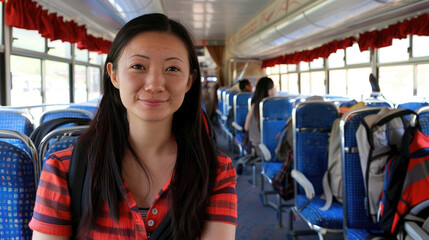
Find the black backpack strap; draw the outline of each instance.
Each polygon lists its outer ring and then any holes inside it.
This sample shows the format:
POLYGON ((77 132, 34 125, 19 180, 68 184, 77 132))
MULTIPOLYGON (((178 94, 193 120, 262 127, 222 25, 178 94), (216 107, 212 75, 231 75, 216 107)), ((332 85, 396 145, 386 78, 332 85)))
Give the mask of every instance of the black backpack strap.
POLYGON ((153 240, 172 240, 173 238, 172 224, 172 220, 170 214, 170 212, 168 212, 164 218, 155 230, 150 236, 150 239, 153 240))
POLYGON ((83 211, 82 200, 87 198, 89 187, 89 178, 85 175, 89 175, 89 169, 87 166, 88 151, 84 144, 83 144, 78 141, 75 145, 71 156, 68 177, 68 184, 70 195, 71 203, 72 225, 72 232, 73 236, 72 239, 74 239, 76 235, 80 220, 83 211))

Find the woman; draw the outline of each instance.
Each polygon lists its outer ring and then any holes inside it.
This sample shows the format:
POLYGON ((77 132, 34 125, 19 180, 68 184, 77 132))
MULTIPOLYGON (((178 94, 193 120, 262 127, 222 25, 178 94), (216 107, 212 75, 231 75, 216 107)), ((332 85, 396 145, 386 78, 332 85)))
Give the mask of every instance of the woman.
POLYGON ((261 77, 258 81, 256 85, 255 91, 253 95, 251 103, 251 107, 246 117, 245 125, 245 129, 248 133, 249 139, 252 146, 255 149, 257 157, 258 156, 262 155, 258 146, 261 142, 259 120, 259 103, 265 98, 271 96, 276 96, 277 92, 273 82, 271 78, 265 77, 261 77))
MULTIPOLYGON (((80 137, 77 144, 88 148, 90 176, 89 198, 82 216, 77 233, 78 238, 101 239, 147 239, 168 213, 171 218, 174 239, 235 239, 237 199, 235 190, 236 174, 229 158, 217 153, 213 142, 202 123, 200 69, 192 40, 183 26, 161 14, 149 14, 133 19, 120 30, 113 42, 104 67, 104 93, 97 113, 86 134, 80 137)), ((33 239, 67 239, 72 235, 70 209, 70 199, 67 187, 67 174, 72 149, 54 153, 46 162, 41 176, 33 218, 29 225, 33 230, 33 239)))

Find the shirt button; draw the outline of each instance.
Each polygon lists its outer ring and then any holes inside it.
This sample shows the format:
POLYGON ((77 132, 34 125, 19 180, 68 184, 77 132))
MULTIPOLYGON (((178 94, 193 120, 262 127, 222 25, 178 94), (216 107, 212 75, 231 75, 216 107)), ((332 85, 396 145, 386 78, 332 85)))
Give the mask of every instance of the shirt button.
POLYGON ((150 226, 150 227, 154 225, 154 221, 153 220, 149 220, 148 222, 148 226, 150 226))
POLYGON ((155 208, 152 209, 152 214, 154 214, 154 215, 158 213, 158 210, 155 208))

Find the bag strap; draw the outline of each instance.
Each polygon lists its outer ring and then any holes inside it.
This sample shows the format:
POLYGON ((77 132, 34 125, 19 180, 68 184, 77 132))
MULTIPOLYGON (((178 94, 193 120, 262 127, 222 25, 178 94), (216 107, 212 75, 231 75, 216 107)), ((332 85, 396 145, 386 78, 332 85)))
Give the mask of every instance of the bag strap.
POLYGON ((170 212, 167 213, 167 214, 161 222, 150 236, 150 239, 153 240, 171 240, 173 239, 172 220, 170 214, 170 212))
POLYGON ((87 166, 87 149, 84 144, 82 144, 78 141, 75 145, 73 149, 72 154, 70 161, 69 171, 68 176, 68 184, 70 195, 71 202, 72 224, 72 240, 76 237, 77 230, 79 226, 80 219, 83 211, 82 204, 82 199, 86 199, 88 194, 89 186, 89 173, 89 169, 87 166))

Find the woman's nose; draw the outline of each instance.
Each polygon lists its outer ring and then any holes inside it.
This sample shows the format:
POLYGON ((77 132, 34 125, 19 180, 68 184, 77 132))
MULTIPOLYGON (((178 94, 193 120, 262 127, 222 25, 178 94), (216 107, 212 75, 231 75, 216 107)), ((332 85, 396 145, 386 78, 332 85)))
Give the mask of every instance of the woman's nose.
POLYGON ((162 71, 159 71, 154 69, 150 69, 150 70, 146 77, 145 81, 145 85, 144 89, 147 91, 158 92, 164 91, 165 89, 165 77, 162 71))

